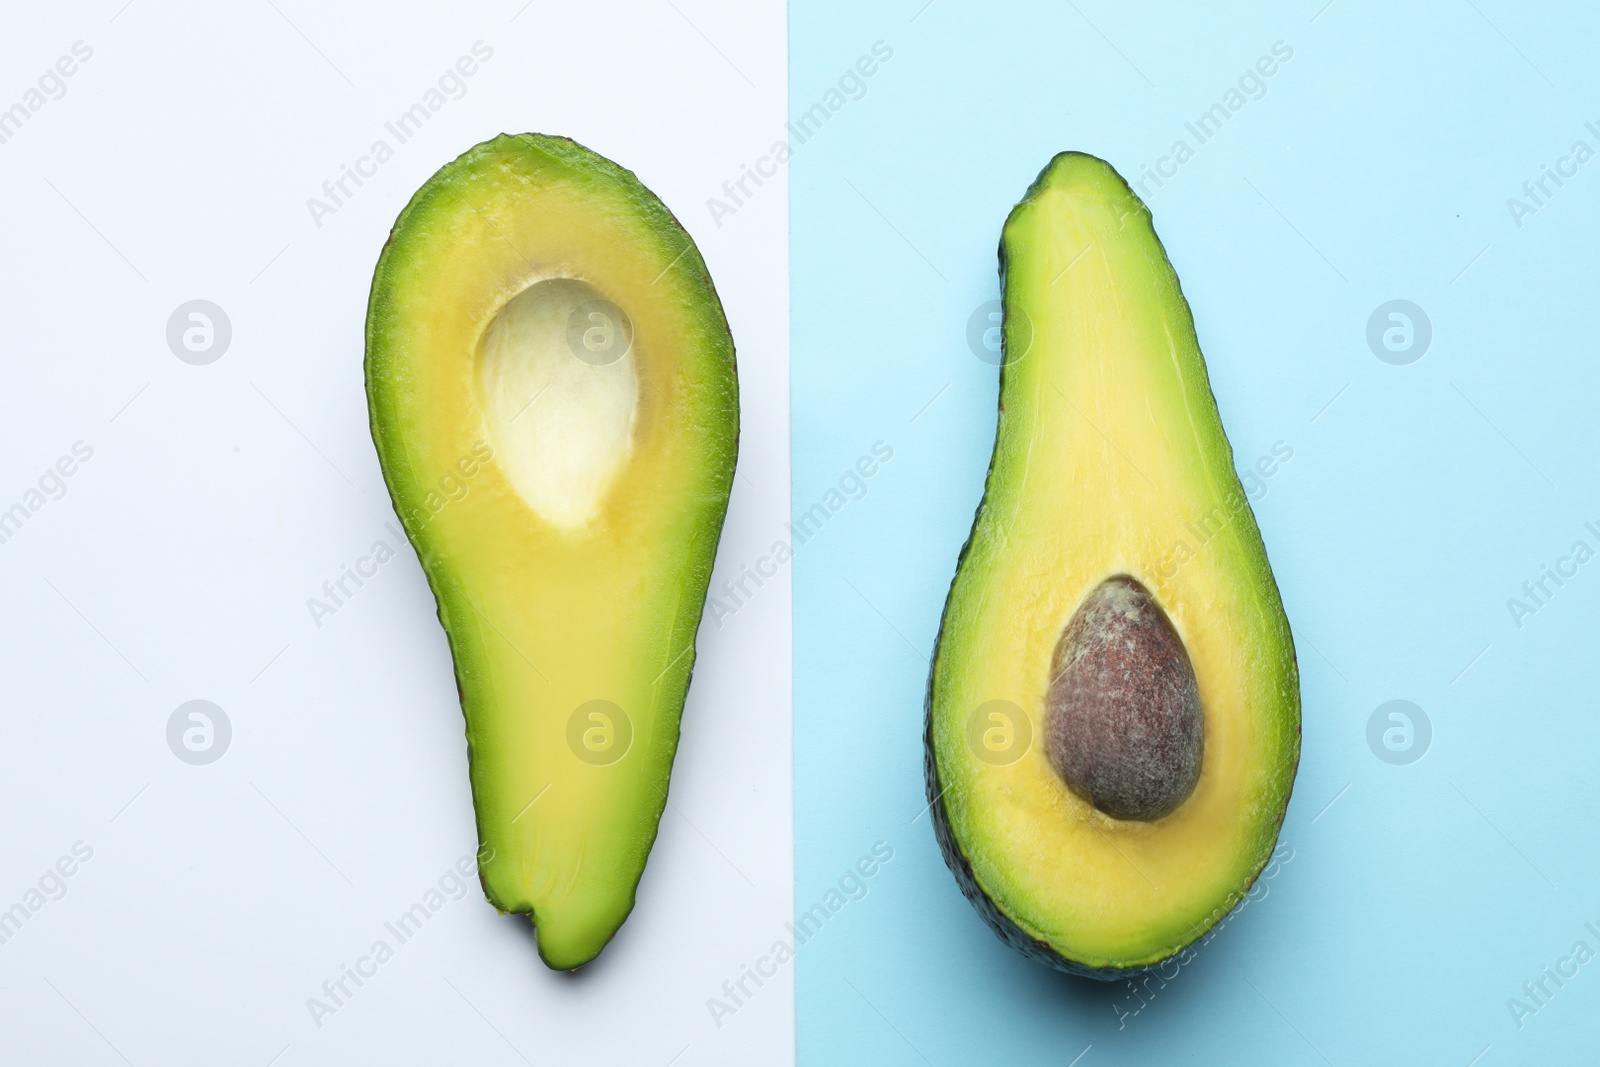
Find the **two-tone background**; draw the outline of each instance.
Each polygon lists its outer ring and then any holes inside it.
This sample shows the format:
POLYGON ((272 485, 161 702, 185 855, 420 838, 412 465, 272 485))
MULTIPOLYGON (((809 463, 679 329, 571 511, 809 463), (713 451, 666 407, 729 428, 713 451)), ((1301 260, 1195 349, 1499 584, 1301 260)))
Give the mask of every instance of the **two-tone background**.
POLYGON ((612 4, 331 5, 108 0, 12 13, 0 38, 0 280, 7 335, 0 364, 0 811, 0 1058, 9 1063, 330 1063, 931 1064, 1536 1064, 1585 1061, 1600 1036, 1600 740, 1593 650, 1600 623, 1600 384, 1591 311, 1600 210, 1600 23, 1580 6, 1459 0, 1392 7, 1361 0, 1251 6, 797 2, 790 7, 667 0, 612 4), (719 626, 707 618, 668 810, 633 916, 599 962, 575 978, 545 972, 519 919, 502 918, 450 872, 476 845, 449 659, 416 558, 398 538, 366 429, 360 332, 371 267, 396 212, 433 169, 481 139, 522 129, 570 135, 631 168, 674 209, 705 253, 738 342, 744 410, 741 464, 717 581, 790 544, 794 560, 719 626), (1070 980, 1013 955, 980 922, 937 857, 921 786, 921 705, 940 606, 980 490, 994 428, 996 240, 1005 213, 1056 150, 1102 155, 1142 189, 1192 304, 1215 391, 1297 636, 1304 700, 1304 754, 1277 867, 1189 966, 1138 988, 1070 980), (307 1008, 430 890, 446 901, 331 1017, 307 1008), (751 996, 727 993, 820 901, 829 917, 751 996), (378 572, 327 614, 325 587, 356 567, 378 572), (201 759, 182 737, 192 700, 213 726, 201 759), (434 99, 427 122, 401 142, 385 124, 434 99))

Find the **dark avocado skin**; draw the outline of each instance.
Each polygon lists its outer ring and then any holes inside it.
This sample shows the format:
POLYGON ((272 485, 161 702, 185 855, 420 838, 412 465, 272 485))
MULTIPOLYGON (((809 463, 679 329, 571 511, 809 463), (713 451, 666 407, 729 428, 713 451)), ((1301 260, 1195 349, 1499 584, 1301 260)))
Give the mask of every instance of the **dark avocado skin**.
MULTIPOLYGON (((925 783, 935 835, 942 855, 963 894, 987 924, 1003 942, 1024 956, 1068 974, 1110 982, 1139 976, 1153 970, 1154 966, 1119 969, 1090 967, 1061 955, 1046 942, 1032 937, 1008 918, 977 882, 968 859, 961 851, 951 828, 936 764, 932 716, 933 684, 954 586, 953 582, 943 610, 933 653, 925 702, 924 750, 925 783)), ((998 247, 1000 291, 1005 291, 1006 253, 1003 240, 998 247)), ((1000 374, 1002 396, 1008 361, 1005 357, 1007 344, 1003 328, 1000 374)), ((959 572, 971 546, 971 533, 958 556, 955 571, 959 572)), ((1044 176, 1042 172, 1027 194, 1031 196, 1044 176)), ((992 452, 990 471, 985 473, 985 486, 994 461, 992 452)))
MULTIPOLYGON (((943 788, 937 771, 932 734, 932 669, 925 707, 924 753, 925 785, 934 831, 942 856, 963 894, 995 934, 1006 944, 1026 957, 1068 974, 1108 982, 1137 978, 1156 970, 1165 960, 1141 967, 1123 968, 1098 968, 1089 966, 1061 955, 1046 942, 1030 936, 1007 917, 977 882, 968 859, 961 851, 950 826, 949 817, 943 801, 943 788)), ((1238 892, 1236 898, 1215 917, 1218 922, 1244 899, 1260 875, 1259 869, 1238 892)), ((937 666, 939 651, 937 638, 932 662, 937 666)), ((957 567, 968 551, 965 545, 957 567)), ((1196 938, 1206 932, 1199 930, 1196 938)))
POLYGON ((954 875, 962 893, 1001 940, 1022 955, 1068 974, 1110 982, 1139 976, 1150 971, 1153 967, 1122 969, 1097 969, 1080 964, 1057 953, 1045 942, 1031 937, 1004 915, 977 883, 967 859, 960 851, 950 828, 933 755, 931 736, 925 736, 925 776, 935 833, 945 862, 954 875))
MULTIPOLYGON (((1007 917, 976 881, 967 857, 962 853, 951 829, 935 762, 931 731, 931 679, 925 721, 924 744, 925 783, 935 835, 942 855, 963 894, 995 934, 1006 944, 1026 957, 1068 974, 1108 982, 1137 978, 1156 970, 1165 960, 1142 967, 1124 968, 1095 968, 1062 956, 1047 943, 1029 935, 1007 917)), ((1216 917, 1218 922, 1244 899, 1259 876, 1259 870, 1239 891, 1235 900, 1216 917)), ((934 659, 937 663, 938 650, 936 645, 934 659)))
MULTIPOLYGON (((962 893, 1001 940, 1022 955, 1068 974, 1110 982, 1139 976, 1154 970, 1156 965, 1123 969, 1090 967, 1058 954, 1047 942, 1033 938, 1009 919, 981 888, 973 874, 970 863, 957 844, 943 800, 943 789, 937 771, 932 734, 932 670, 930 676, 925 712, 924 746, 925 782, 935 835, 945 862, 951 871, 962 893)), ((933 659, 935 666, 938 661, 939 649, 936 641, 933 659)), ((961 553, 963 560, 968 548, 964 546, 961 553)))

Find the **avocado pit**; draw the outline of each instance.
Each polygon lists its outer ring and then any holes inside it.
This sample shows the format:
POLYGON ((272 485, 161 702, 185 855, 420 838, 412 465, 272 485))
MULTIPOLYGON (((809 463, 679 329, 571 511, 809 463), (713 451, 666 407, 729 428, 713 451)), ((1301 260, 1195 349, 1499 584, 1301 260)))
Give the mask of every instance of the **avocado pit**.
POLYGON ((1085 598, 1062 633, 1055 650, 1046 702, 1045 742, 1048 759, 1069 788, 1112 818, 1150 822, 1172 813, 1191 795, 1199 779, 1204 746, 1204 719, 1196 678, 1188 652, 1166 613, 1139 581, 1124 574, 1106 579, 1085 598))

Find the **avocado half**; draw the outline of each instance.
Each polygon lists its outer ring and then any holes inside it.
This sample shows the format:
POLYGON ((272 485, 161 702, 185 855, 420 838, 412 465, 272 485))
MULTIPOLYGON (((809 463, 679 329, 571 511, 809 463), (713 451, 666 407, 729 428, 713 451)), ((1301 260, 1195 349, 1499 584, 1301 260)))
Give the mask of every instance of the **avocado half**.
POLYGON ((1009 215, 1002 234, 1003 350, 997 436, 983 497, 948 596, 930 676, 925 737, 927 790, 940 847, 962 890, 998 935, 1020 952, 1067 972, 1103 979, 1130 977, 1182 952, 1241 901, 1273 852, 1298 765, 1300 734, 1298 674, 1290 630, 1256 522, 1235 470, 1185 298, 1144 205, 1110 164, 1079 152, 1053 158, 1009 215))
POLYGON ((595 958, 628 916, 662 814, 695 654, 695 641, 734 474, 739 431, 735 351, 721 305, 697 246, 664 205, 629 171, 566 138, 523 133, 481 143, 438 171, 403 209, 376 266, 366 326, 366 381, 372 433, 392 501, 427 575, 452 652, 466 729, 483 890, 499 911, 530 914, 544 962, 569 970, 595 958))

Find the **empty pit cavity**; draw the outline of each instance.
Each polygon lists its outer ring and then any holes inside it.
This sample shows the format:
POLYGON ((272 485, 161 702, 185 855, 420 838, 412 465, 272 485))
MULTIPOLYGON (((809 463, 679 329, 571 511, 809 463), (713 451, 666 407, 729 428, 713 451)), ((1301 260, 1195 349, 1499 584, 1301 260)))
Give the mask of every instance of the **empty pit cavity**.
POLYGON ((480 340, 477 362, 482 401, 499 466, 523 500, 544 519, 563 529, 582 529, 601 512, 607 491, 631 454, 639 394, 632 325, 625 312, 583 280, 551 277, 532 283, 498 312, 480 340))

